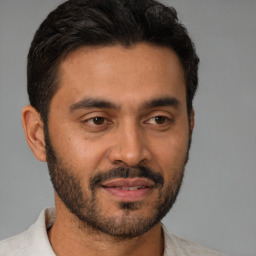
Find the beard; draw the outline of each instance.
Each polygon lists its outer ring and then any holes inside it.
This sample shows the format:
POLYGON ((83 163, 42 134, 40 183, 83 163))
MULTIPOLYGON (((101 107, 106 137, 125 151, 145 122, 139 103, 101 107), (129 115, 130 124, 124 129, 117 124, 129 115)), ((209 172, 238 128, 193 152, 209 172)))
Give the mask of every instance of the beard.
POLYGON ((163 176, 159 173, 145 166, 125 167, 114 168, 109 170, 99 171, 91 177, 88 183, 88 188, 89 192, 86 194, 82 188, 81 180, 75 173, 83 173, 76 170, 63 161, 55 152, 51 144, 47 130, 45 136, 47 161, 49 172, 53 186, 57 194, 69 211, 75 216, 79 223, 80 228, 90 229, 93 232, 100 232, 121 239, 133 238, 141 235, 147 232, 155 225, 160 222, 163 217, 169 212, 176 200, 183 180, 185 166, 188 160, 188 154, 190 146, 190 141, 184 161, 180 166, 171 170, 174 174, 171 180, 166 185, 163 176), (118 209, 122 211, 122 215, 117 217, 113 214, 110 216, 106 215, 100 204, 99 198, 97 198, 97 190, 101 187, 101 183, 108 180, 116 178, 135 178, 138 177, 146 178, 154 182, 154 187, 158 192, 158 197, 151 206, 149 215, 145 217, 136 212, 143 208, 145 202, 119 202, 118 209))

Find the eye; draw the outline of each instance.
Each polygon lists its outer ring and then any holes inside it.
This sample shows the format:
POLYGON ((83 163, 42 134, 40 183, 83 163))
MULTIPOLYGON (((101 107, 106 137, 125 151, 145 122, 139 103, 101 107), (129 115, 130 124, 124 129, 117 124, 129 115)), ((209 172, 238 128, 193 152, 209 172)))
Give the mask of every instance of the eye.
POLYGON ((168 117, 164 116, 158 116, 154 117, 148 120, 147 123, 151 124, 162 125, 170 123, 171 121, 168 117))
POLYGON ((163 116, 158 116, 154 118, 153 118, 157 124, 163 124, 169 121, 169 119, 167 117, 163 116))
POLYGON ((96 125, 100 125, 105 124, 103 123, 107 120, 105 118, 101 117, 97 117, 93 118, 87 121, 90 122, 96 125))
POLYGON ((96 117, 89 119, 84 122, 91 124, 89 125, 101 126, 99 125, 104 125, 107 121, 107 119, 103 117, 96 117))
POLYGON ((86 120, 84 116, 84 120, 81 120, 82 127, 84 131, 92 133, 94 133, 106 131, 113 126, 113 122, 111 119, 104 117, 106 116, 96 115, 94 114, 93 116, 89 114, 86 120))

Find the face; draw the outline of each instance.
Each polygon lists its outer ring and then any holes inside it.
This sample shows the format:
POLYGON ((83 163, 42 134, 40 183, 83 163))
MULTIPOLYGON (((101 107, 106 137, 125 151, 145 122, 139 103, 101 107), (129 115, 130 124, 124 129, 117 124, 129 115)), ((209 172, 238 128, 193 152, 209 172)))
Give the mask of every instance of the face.
POLYGON ((47 131, 45 135, 47 150, 47 161, 52 181, 59 198, 79 221, 109 235, 121 237, 133 237, 143 234, 160 221, 169 210, 174 202, 180 187, 188 154, 189 142, 189 135, 193 127, 189 123, 187 114, 185 81, 182 66, 176 54, 169 48, 153 46, 141 43, 128 48, 122 46, 94 47, 83 47, 70 54, 60 65, 59 80, 59 89, 51 101, 47 131))

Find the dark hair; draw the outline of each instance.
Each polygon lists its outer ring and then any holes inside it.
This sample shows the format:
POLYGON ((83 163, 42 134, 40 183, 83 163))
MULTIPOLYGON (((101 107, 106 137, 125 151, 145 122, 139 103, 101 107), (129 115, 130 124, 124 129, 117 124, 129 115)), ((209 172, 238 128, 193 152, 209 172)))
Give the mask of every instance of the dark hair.
POLYGON ((140 42, 146 42, 154 45, 165 46, 172 48, 178 56, 183 66, 186 83, 187 103, 187 109, 189 114, 192 109, 192 103, 198 84, 198 67, 199 59, 195 51, 194 45, 189 36, 186 29, 178 20, 176 10, 171 7, 167 7, 153 0, 69 0, 62 4, 49 14, 38 29, 32 42, 28 56, 27 76, 29 80, 27 84, 29 97, 31 105, 40 113, 42 120, 46 123, 51 100, 58 88, 58 70, 60 62, 71 52, 82 46, 109 45, 119 44, 127 46, 140 42))

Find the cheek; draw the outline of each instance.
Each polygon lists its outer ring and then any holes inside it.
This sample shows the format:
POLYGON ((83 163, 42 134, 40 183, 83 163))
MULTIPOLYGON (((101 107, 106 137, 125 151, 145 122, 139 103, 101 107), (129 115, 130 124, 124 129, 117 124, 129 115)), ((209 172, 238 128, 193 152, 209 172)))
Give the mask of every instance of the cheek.
POLYGON ((166 140, 165 144, 161 149, 161 153, 160 151, 161 156, 160 156, 162 164, 168 165, 169 169, 171 167, 179 166, 177 165, 183 164, 186 158, 188 146, 188 138, 184 139, 185 138, 176 138, 176 140, 170 139, 172 140, 166 140))
POLYGON ((182 129, 176 128, 177 129, 171 131, 160 139, 160 140, 155 142, 155 148, 158 152, 158 154, 161 154, 163 159, 169 160, 179 158, 183 158, 183 155, 186 154, 188 146, 189 138, 188 129, 184 129, 184 125, 182 129))
POLYGON ((157 143, 159 147, 155 147, 155 160, 156 158, 158 163, 157 163, 160 167, 164 175, 168 180, 176 174, 182 172, 187 158, 188 147, 189 141, 188 131, 184 130, 183 132, 173 133, 174 134, 171 133, 167 136, 162 141, 157 143))
POLYGON ((63 125, 61 129, 56 128, 51 130, 51 134, 50 135, 51 139, 51 143, 56 153, 58 158, 63 159, 61 160, 69 165, 73 172, 83 173, 83 176, 89 175, 96 170, 98 165, 104 154, 104 149, 102 143, 97 143, 99 142, 92 141, 84 136, 81 131, 77 131, 72 127, 68 125, 63 125))

